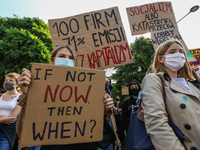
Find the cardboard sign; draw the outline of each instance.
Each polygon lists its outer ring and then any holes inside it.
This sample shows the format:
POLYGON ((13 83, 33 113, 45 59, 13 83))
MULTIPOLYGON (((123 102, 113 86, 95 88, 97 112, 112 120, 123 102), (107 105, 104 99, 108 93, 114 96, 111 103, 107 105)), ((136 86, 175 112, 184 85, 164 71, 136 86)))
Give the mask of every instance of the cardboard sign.
POLYGON ((105 9, 75 16, 52 20, 49 20, 49 26, 52 39, 54 47, 59 45, 63 45, 70 44, 77 52, 77 66, 94 69, 103 69, 110 68, 127 64, 133 62, 131 54, 124 29, 119 12, 118 7, 112 7, 114 8, 105 9))
POLYGON ((199 66, 200 64, 200 48, 196 49, 191 49, 190 51, 194 57, 195 57, 197 61, 190 62, 190 65, 193 66, 199 66))
POLYGON ((128 87, 123 87, 122 90, 122 95, 129 95, 129 92, 128 87))
POLYGON ((185 48, 188 60, 191 61, 195 61, 195 59, 191 54, 181 36, 179 32, 173 10, 171 2, 160 2, 156 3, 152 3, 134 7, 126 8, 127 12, 130 26, 132 35, 144 34, 149 32, 151 33, 151 37, 154 48, 156 50, 159 45, 167 40, 171 38, 175 38, 182 42, 185 48))
POLYGON ((64 144, 81 143, 99 141, 101 141, 103 137, 103 124, 104 106, 103 99, 105 87, 105 72, 100 70, 85 69, 74 67, 68 67, 33 63, 31 71, 32 75, 31 84, 28 91, 26 111, 24 118, 22 132, 20 142, 20 146, 47 145, 64 144))
POLYGON ((194 69, 197 75, 200 77, 200 66, 195 66, 194 69))

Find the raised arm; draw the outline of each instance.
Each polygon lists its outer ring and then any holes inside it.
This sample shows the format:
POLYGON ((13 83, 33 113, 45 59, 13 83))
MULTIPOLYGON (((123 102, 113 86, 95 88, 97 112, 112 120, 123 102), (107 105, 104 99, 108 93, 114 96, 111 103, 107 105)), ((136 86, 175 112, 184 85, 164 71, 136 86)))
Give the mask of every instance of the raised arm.
POLYGON ((29 84, 30 86, 31 78, 31 72, 27 69, 23 68, 22 71, 22 73, 18 80, 18 84, 20 88, 24 95, 25 94, 26 95, 28 90, 29 84))

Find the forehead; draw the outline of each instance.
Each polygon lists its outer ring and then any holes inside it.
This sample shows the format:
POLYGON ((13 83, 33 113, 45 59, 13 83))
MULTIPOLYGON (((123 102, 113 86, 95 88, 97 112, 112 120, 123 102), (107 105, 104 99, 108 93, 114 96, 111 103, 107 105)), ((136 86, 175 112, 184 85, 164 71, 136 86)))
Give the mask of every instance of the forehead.
POLYGON ((15 79, 16 78, 12 77, 7 76, 6 78, 5 76, 5 80, 10 80, 15 81, 15 79))
POLYGON ((181 45, 177 43, 173 43, 168 49, 168 50, 175 49, 183 49, 181 45))
POLYGON ((131 88, 138 88, 140 87, 136 84, 134 84, 129 87, 131 88))
POLYGON ((60 48, 62 49, 58 50, 56 56, 61 55, 72 55, 71 51, 69 49, 65 48, 60 48))

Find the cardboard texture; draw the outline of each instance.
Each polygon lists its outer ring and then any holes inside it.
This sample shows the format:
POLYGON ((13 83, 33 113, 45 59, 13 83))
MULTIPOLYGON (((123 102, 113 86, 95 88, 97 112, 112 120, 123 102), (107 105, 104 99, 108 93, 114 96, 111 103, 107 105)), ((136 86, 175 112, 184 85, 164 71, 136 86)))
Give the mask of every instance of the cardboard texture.
POLYGON ((136 35, 143 34, 150 32, 151 33, 151 37, 154 48, 156 50, 159 45, 167 40, 171 38, 175 38, 182 42, 185 48, 188 61, 196 61, 196 60, 191 54, 187 46, 183 40, 178 30, 178 28, 174 14, 171 2, 159 2, 157 3, 152 3, 134 7, 130 7, 126 9, 127 11, 131 33, 132 35, 136 35))
POLYGON ((129 95, 128 87, 123 87, 122 90, 122 95, 129 95))
POLYGON ((195 66, 194 69, 197 75, 200 77, 200 64, 199 66, 195 66))
POLYGON ((20 146, 47 145, 63 144, 82 143, 88 142, 101 141, 103 137, 103 123, 104 105, 103 100, 105 85, 105 72, 100 70, 94 70, 75 67, 68 67, 33 63, 31 71, 32 75, 31 84, 28 91, 26 111, 24 118, 20 142, 20 146))
POLYGON ((198 49, 192 49, 190 50, 191 54, 195 57, 197 61, 190 62, 190 65, 193 66, 199 66, 200 64, 200 48, 196 48, 198 49))
POLYGON ((118 8, 114 6, 113 8, 105 9, 82 14, 71 17, 69 17, 58 19, 49 20, 49 26, 54 48, 59 45, 63 45, 70 44, 77 52, 77 63, 78 67, 81 67, 95 69, 104 69, 124 65, 133 62, 132 56, 130 51, 125 32, 121 19, 118 8))

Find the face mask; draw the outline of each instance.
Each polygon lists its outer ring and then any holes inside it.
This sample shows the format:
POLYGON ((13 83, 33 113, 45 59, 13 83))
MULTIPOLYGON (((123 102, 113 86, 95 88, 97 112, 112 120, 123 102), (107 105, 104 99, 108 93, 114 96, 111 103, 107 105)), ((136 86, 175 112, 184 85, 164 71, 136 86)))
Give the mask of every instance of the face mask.
POLYGON ((73 60, 66 58, 56 58, 55 65, 66 66, 68 66, 75 67, 75 63, 74 60, 73 60))
POLYGON ((116 101, 120 101, 120 99, 118 98, 116 98, 116 101))
POLYGON ((130 89, 131 96, 132 95, 137 96, 140 90, 138 89, 130 89))
POLYGON ((14 89, 14 83, 7 81, 6 80, 3 84, 4 89, 7 91, 7 90, 10 91, 14 89))
POLYGON ((173 54, 167 55, 165 55, 166 59, 164 63, 166 67, 167 67, 171 70, 176 72, 182 68, 184 66, 185 62, 185 58, 184 54, 182 54, 178 52, 173 54))

